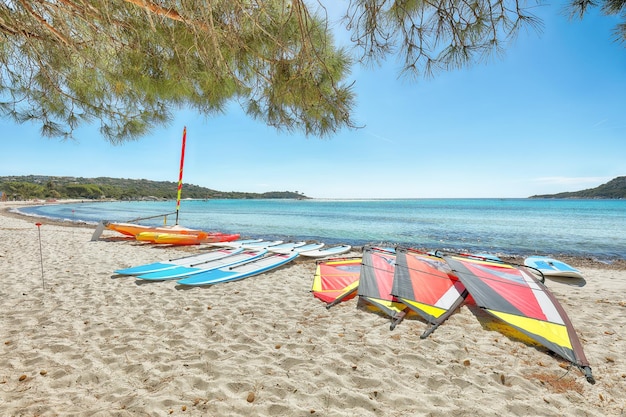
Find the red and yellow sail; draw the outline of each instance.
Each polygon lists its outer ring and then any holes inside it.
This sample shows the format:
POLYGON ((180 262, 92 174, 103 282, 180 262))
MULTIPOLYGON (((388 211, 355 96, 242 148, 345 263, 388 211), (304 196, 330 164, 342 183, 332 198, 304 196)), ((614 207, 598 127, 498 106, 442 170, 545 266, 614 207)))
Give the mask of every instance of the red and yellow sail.
POLYGON ((331 307, 337 303, 351 299, 355 297, 358 289, 361 264, 361 258, 342 258, 340 259, 331 259, 318 262, 316 268, 311 291, 315 297, 327 303, 327 308, 331 307))
POLYGON ((417 313, 429 323, 435 326, 424 333, 421 337, 426 337, 463 303, 468 294, 467 290, 450 268, 444 259, 414 250, 399 247, 396 251, 396 262, 392 294, 398 298, 401 302, 417 313))
POLYGON ((474 299, 477 305, 492 315, 498 318, 581 369, 590 383, 595 382, 591 373, 591 369, 583 351, 580 341, 564 309, 551 292, 527 268, 501 263, 454 256, 445 256, 444 258, 474 299))

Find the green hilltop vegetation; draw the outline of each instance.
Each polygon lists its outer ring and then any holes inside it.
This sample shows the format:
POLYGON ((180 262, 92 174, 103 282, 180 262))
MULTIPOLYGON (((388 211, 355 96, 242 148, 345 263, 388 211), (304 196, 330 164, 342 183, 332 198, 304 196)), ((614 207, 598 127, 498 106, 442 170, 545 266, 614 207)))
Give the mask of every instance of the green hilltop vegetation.
MULTIPOLYGON (((92 178, 46 176, 30 175, 28 176, 8 176, 0 177, 0 193, 7 199, 25 200, 37 198, 42 199, 112 199, 117 200, 176 199, 178 183, 167 181, 154 181, 142 179, 125 179, 104 177, 92 178)), ((304 194, 297 191, 275 191, 263 193, 227 192, 218 191, 196 185, 184 183, 182 193, 182 198, 204 199, 309 199, 304 194)))
POLYGON ((529 198, 543 198, 566 199, 626 199, 626 176, 621 176, 610 181, 595 188, 582 190, 583 191, 569 192, 565 192, 549 195, 538 195, 532 196, 529 198))

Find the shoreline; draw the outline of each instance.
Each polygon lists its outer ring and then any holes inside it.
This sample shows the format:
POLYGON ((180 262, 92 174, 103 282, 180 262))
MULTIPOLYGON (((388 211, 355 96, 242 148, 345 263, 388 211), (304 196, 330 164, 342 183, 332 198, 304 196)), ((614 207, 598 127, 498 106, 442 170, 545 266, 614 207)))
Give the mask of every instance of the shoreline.
MULTIPOLYGON (((50 204, 69 204, 85 201, 79 199, 77 200, 60 200, 53 202, 0 202, 0 215, 4 215, 24 219, 39 219, 49 224, 53 224, 68 227, 92 227, 95 229, 96 225, 82 221, 75 221, 55 219, 40 216, 24 214, 20 212, 13 212, 9 210, 25 206, 32 206, 50 204), (9 207, 12 203, 15 207, 9 207)), ((582 256, 558 255, 558 259, 569 264, 577 269, 588 267, 599 269, 614 270, 626 270, 626 259, 616 258, 608 259, 600 261, 591 256, 582 256)), ((523 256, 502 255, 501 259, 506 262, 522 265, 524 260, 523 256)), ((361 250, 363 246, 352 246, 356 250, 361 250)), ((426 250, 434 250, 431 248, 418 248, 426 250)))
POLYGON ((547 280, 547 286, 564 307, 577 331, 597 382, 589 385, 580 372, 544 349, 526 343, 489 326, 471 306, 463 305, 427 339, 419 339, 427 324, 409 316, 394 331, 389 331, 389 320, 373 312, 358 309, 354 298, 329 310, 309 293, 316 261, 303 258, 276 270, 243 280, 206 287, 186 289, 169 282, 139 282, 135 278, 113 275, 116 269, 177 257, 184 251, 199 251, 198 247, 175 248, 150 246, 107 232, 100 241, 89 241, 95 227, 43 221, 39 234, 33 218, 3 211, 0 215, 0 264, 4 278, 0 293, 3 310, 0 321, 0 407, 8 415, 138 416, 143 415, 204 416, 324 416, 377 417, 383 415, 447 417, 538 415, 552 417, 574 414, 589 417, 619 416, 626 413, 625 387, 626 270, 583 265, 584 282, 547 280))

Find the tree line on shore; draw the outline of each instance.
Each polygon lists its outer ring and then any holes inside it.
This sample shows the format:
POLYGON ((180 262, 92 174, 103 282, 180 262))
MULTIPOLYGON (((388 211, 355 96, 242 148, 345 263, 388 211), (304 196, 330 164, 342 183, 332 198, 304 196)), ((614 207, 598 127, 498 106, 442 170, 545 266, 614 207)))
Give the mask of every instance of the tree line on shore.
POLYGON ((626 176, 620 176, 606 183, 594 188, 571 192, 565 192, 548 195, 536 195, 529 198, 546 198, 571 199, 575 198, 584 199, 626 199, 626 176))
MULTIPOLYGON (((59 199, 74 198, 98 200, 103 199, 129 200, 152 199, 176 199, 178 183, 169 181, 154 181, 143 179, 128 179, 104 177, 92 178, 44 176, 28 175, 30 176, 8 176, 0 177, 0 194, 4 200, 59 199)), ((219 191, 191 184, 184 184, 183 193, 184 198, 205 199, 304 199, 309 198, 297 191, 274 191, 263 193, 253 193, 232 191, 228 192, 219 191)))
MULTIPOLYGON (((154 181, 143 179, 128 179, 104 177, 93 178, 42 176, 30 175, 28 176, 8 176, 0 177, 0 196, 5 200, 54 199, 64 199, 69 198, 92 199, 138 200, 145 199, 176 199, 178 183, 169 181, 154 181)), ((203 199, 309 199, 304 194, 298 191, 273 191, 264 193, 230 192, 219 191, 191 184, 184 184, 183 194, 184 198, 203 199)), ((529 198, 557 198, 561 199, 570 198, 593 199, 626 199, 626 176, 620 176, 595 188, 572 192, 565 192, 547 195, 534 195, 529 198)))

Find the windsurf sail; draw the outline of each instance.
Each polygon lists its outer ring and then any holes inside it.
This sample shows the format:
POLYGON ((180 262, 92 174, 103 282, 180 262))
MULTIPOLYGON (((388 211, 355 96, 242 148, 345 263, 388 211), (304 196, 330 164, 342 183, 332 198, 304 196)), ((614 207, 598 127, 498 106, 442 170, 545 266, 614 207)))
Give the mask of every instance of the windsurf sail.
MULTIPOLYGON (((391 293, 400 301, 427 321, 432 326, 422 334, 420 338, 425 338, 449 317, 464 301, 469 293, 450 268, 444 259, 411 249, 399 248, 396 251, 396 258, 394 278, 391 293)), ((391 326, 395 327, 393 321, 391 326)))
POLYGON ((316 271, 313 280, 311 292, 313 296, 328 304, 325 307, 330 308, 340 302, 350 300, 357 295, 362 258, 336 258, 317 262, 316 271))
POLYGON ((393 284, 396 258, 396 253, 378 248, 366 247, 363 251, 363 255, 358 288, 357 294, 359 295, 358 307, 368 309, 372 308, 381 312, 390 317, 395 324, 392 328, 404 319, 410 309, 399 300, 391 294, 393 284))
POLYGON ((472 296, 479 307, 495 317, 503 321, 545 347, 578 367, 584 374, 588 382, 595 383, 589 363, 586 358, 580 341, 564 309, 551 292, 525 266, 515 266, 499 262, 446 255, 444 258, 472 296))
POLYGON ((175 224, 178 225, 179 214, 180 206, 181 196, 183 181, 183 175, 184 161, 186 142, 186 125, 183 130, 182 145, 180 165, 179 174, 179 178, 177 190, 177 194, 176 215, 175 224))

